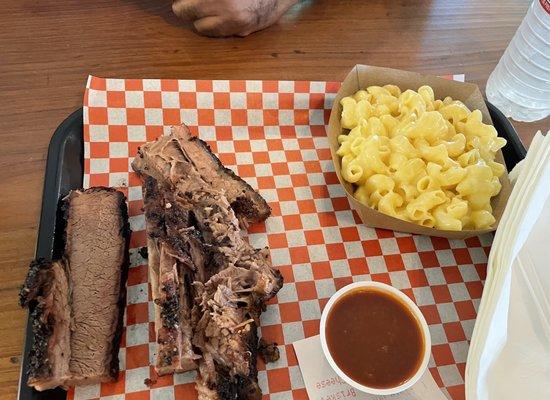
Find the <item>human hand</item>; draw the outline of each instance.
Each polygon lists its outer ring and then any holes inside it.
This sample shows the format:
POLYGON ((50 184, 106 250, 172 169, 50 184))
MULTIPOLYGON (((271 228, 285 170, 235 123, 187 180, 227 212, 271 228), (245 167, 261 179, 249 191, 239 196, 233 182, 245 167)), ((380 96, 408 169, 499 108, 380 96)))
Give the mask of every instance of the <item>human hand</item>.
POLYGON ((266 28, 278 20, 297 0, 173 0, 172 7, 175 14, 184 20, 192 23, 198 33, 208 36, 246 36, 253 32, 266 28))

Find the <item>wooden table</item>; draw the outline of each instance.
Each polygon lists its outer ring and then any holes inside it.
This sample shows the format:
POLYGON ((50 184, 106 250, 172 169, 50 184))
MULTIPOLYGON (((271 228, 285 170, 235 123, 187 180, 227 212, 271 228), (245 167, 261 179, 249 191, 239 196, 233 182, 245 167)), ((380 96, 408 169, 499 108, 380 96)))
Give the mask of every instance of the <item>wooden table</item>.
MULTIPOLYGON (((18 308, 17 294, 34 252, 47 147, 55 127, 71 112, 82 105, 83 91, 88 73, 104 77, 128 77, 187 78, 341 80, 354 64, 363 63, 406 69, 435 74, 465 73, 468 80, 482 87, 523 17, 530 0, 472 1, 451 0, 399 1, 346 1, 330 0, 304 1, 294 8, 275 26, 246 38, 216 39, 200 37, 187 29, 172 15, 169 1, 155 0, 27 0, 11 1, 1 0, 0 31, 0 133, 1 137, 0 172, 0 399, 12 399, 16 397, 26 313, 18 308)), ((548 119, 532 124, 514 124, 526 146, 538 129, 548 130, 550 123, 548 119)))

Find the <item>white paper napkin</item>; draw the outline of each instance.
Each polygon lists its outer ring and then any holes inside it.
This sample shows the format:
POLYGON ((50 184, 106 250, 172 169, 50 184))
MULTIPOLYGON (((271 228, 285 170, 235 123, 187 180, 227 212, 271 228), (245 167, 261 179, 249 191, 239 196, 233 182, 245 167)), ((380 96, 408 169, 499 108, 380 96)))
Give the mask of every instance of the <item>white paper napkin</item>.
POLYGON ((545 399, 550 398, 550 313, 548 294, 550 290, 550 271, 547 253, 550 239, 550 136, 544 137, 539 132, 535 137, 524 161, 511 174, 515 183, 508 203, 496 233, 488 263, 488 274, 467 360, 466 373, 466 393, 468 400, 488 400, 545 399))
POLYGON ((310 400, 343 400, 350 398, 362 400, 447 400, 447 399, 435 382, 430 372, 426 371, 422 378, 411 388, 399 394, 386 396, 381 396, 366 394, 355 389, 342 380, 330 366, 323 353, 319 336, 314 336, 293 343, 308 395, 310 400))

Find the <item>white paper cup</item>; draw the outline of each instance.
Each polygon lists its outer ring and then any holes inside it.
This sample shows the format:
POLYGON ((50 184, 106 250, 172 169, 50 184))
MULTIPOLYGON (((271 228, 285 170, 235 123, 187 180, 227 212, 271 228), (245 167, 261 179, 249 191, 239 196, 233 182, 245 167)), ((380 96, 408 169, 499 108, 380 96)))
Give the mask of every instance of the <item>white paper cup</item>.
POLYGON ((359 391, 375 395, 390 395, 399 393, 409 388, 417 382, 422 376, 427 368, 431 352, 431 339, 429 329, 425 319, 418 307, 409 297, 397 289, 389 285, 382 283, 370 281, 363 281, 350 284, 337 291, 328 301, 322 313, 320 324, 320 336, 322 348, 326 358, 333 370, 347 383, 359 391), (416 318, 420 326, 424 342, 424 353, 419 367, 412 377, 400 385, 395 387, 381 389, 368 387, 357 382, 345 374, 337 365, 329 351, 325 334, 327 317, 334 304, 345 294, 356 289, 368 289, 370 288, 385 292, 402 301, 408 308, 416 318))

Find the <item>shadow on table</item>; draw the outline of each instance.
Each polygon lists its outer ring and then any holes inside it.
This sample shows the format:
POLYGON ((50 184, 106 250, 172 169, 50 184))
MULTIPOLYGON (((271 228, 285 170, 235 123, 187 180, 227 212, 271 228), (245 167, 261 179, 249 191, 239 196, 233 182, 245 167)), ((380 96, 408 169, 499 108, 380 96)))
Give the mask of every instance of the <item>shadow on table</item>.
POLYGON ((173 3, 169 0, 123 0, 123 2, 129 3, 142 10, 148 13, 161 18, 168 24, 174 26, 180 27, 193 30, 192 24, 184 22, 175 15, 172 11, 171 4, 173 3))

